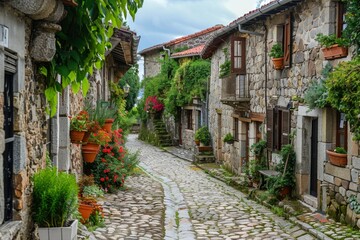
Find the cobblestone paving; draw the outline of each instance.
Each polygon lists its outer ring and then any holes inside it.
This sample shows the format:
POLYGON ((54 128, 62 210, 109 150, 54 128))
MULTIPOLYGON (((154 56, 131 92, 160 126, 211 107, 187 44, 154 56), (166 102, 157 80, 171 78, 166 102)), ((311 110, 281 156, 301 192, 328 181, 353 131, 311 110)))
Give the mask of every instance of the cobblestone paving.
POLYGON ((139 240, 162 239, 164 238, 164 230, 163 226, 164 218, 164 196, 161 184, 145 174, 130 176, 126 181, 126 191, 120 191, 116 194, 107 194, 103 203, 106 227, 95 229, 94 234, 97 239, 126 240, 139 240))
MULTIPOLYGON (((262 206, 246 199, 246 196, 240 192, 210 177, 189 162, 180 159, 160 149, 137 140, 135 135, 129 135, 128 140, 127 147, 132 151, 140 150, 140 155, 141 167, 143 168, 161 183, 164 189, 166 210, 165 215, 165 239, 260 239, 298 239, 305 240, 314 238, 293 224, 278 217, 262 206)), ((126 203, 122 206, 126 207, 126 203)))

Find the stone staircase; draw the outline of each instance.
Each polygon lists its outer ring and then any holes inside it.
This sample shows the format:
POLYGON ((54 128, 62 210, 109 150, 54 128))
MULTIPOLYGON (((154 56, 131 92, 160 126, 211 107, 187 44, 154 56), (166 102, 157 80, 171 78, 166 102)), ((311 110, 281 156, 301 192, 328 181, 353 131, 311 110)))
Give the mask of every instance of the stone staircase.
POLYGON ((196 147, 195 150, 194 159, 194 163, 214 163, 215 161, 215 157, 213 154, 213 152, 212 147, 196 147))
POLYGON ((173 146, 172 138, 170 134, 167 132, 166 127, 163 121, 161 120, 154 120, 154 125, 155 133, 158 139, 159 143, 160 146, 163 147, 173 146))

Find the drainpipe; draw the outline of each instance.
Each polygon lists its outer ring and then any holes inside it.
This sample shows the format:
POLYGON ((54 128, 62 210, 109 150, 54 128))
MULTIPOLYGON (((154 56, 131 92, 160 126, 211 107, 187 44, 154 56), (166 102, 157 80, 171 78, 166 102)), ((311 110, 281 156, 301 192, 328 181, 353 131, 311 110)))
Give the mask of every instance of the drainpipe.
MULTIPOLYGON (((266 121, 268 117, 267 114, 268 98, 267 94, 268 88, 268 52, 267 41, 267 37, 268 31, 264 20, 263 25, 265 34, 264 39, 264 45, 265 43, 264 49, 265 54, 264 58, 265 66, 264 65, 265 69, 264 68, 265 72, 265 92, 264 96, 265 100, 265 117, 266 121)), ((269 151, 266 151, 267 163, 268 170, 269 168, 269 151)), ((266 122, 265 123, 266 125, 266 122)))
POLYGON ((163 50, 167 52, 168 57, 170 58, 170 49, 166 48, 164 44, 163 49, 163 50))

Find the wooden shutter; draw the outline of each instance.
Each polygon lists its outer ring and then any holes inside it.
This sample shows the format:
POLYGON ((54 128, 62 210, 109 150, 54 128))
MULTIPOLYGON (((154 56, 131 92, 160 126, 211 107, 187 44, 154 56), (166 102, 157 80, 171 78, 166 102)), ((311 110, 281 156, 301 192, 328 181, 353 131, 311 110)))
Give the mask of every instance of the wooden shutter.
POLYGON ((344 22, 345 12, 344 3, 339 1, 338 3, 337 1, 337 33, 336 33, 338 38, 340 38, 344 29, 344 22))
POLYGON ((292 42, 292 28, 291 13, 287 18, 285 22, 284 31, 284 63, 285 67, 291 67, 291 60, 292 42))
POLYGON ((231 42, 231 69, 232 73, 242 74, 246 74, 246 43, 246 38, 239 37, 235 36, 233 36, 231 42))
POLYGON ((266 121, 267 135, 267 147, 269 150, 273 150, 274 148, 274 141, 273 143, 274 135, 274 109, 268 107, 266 117, 267 117, 266 121))
POLYGON ((282 110, 281 119, 281 127, 282 125, 281 132, 281 145, 285 145, 290 143, 290 136, 291 120, 290 111, 288 110, 282 110))
POLYGON ((5 53, 5 71, 12 73, 16 73, 17 69, 17 58, 18 60, 16 53, 11 52, 6 50, 5 53))

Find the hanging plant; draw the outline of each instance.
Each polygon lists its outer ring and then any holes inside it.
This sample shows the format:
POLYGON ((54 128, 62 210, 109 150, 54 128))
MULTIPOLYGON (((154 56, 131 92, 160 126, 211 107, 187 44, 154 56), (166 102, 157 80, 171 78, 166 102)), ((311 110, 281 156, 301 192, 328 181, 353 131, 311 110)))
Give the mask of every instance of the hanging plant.
POLYGON ((90 86, 88 76, 93 74, 94 68, 100 69, 105 58, 105 51, 111 47, 109 40, 113 33, 114 28, 120 28, 128 13, 134 19, 136 11, 143 5, 143 0, 99 0, 95 2, 92 0, 78 0, 78 7, 72 7, 64 6, 68 14, 61 23, 62 31, 57 33, 56 37, 57 39, 57 50, 52 62, 41 67, 40 71, 47 79, 45 94, 48 104, 47 112, 52 116, 55 114, 57 105, 57 94, 62 92, 67 86, 71 86, 72 91, 76 93, 81 89, 84 96, 86 95, 90 86), (59 83, 56 78, 57 74, 61 75, 61 80, 59 83))

